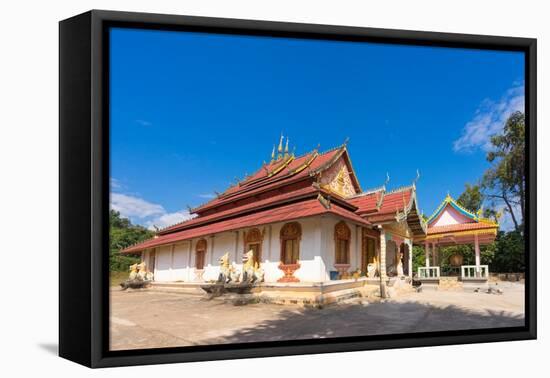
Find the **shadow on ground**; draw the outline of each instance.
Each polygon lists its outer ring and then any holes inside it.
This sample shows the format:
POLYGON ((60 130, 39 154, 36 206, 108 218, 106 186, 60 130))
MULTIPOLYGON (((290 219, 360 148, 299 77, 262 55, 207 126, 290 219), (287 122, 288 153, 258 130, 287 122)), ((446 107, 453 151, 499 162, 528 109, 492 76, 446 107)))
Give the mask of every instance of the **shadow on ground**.
POLYGON ((51 354, 53 354, 57 356, 59 352, 58 344, 56 343, 41 343, 37 345, 39 347, 45 351, 51 354))
POLYGON ((524 326, 524 316, 503 311, 485 310, 481 312, 466 309, 452 305, 441 307, 416 302, 384 303, 371 303, 367 305, 343 305, 333 306, 322 309, 297 309, 281 311, 277 319, 267 320, 253 325, 249 327, 241 328, 228 335, 202 340, 200 344, 239 343, 246 342, 269 341, 373 335, 475 329, 524 326))

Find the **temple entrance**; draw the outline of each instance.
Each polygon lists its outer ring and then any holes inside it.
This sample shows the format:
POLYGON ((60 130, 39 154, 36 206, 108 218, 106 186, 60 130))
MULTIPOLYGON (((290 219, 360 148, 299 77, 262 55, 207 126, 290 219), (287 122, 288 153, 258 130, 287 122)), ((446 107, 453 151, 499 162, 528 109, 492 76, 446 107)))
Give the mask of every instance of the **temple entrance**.
POLYGON ((259 266, 261 263, 261 248, 263 237, 262 233, 258 228, 254 228, 245 233, 245 247, 244 254, 251 250, 253 251, 253 262, 255 266, 256 262, 259 266))
POLYGON ((407 244, 403 243, 400 247, 400 253, 402 257, 401 260, 403 268, 404 275, 407 276, 409 275, 409 258, 410 254, 409 247, 407 244))
POLYGON ((398 249, 396 243, 392 240, 388 240, 386 246, 386 271, 388 276, 393 276, 397 275, 397 269, 398 249))
POLYGON ((361 263, 361 272, 366 275, 368 270, 368 264, 375 262, 376 251, 375 250, 375 239, 366 237, 363 239, 363 243, 361 263))

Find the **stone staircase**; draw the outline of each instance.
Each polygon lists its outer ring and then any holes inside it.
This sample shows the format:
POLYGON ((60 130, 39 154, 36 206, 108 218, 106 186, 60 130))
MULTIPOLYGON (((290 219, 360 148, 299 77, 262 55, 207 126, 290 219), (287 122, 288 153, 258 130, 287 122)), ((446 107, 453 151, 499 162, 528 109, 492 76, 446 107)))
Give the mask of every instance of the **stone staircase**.
POLYGON ((463 291, 463 284, 459 279, 458 277, 440 277, 439 282, 437 289, 441 291, 463 291))

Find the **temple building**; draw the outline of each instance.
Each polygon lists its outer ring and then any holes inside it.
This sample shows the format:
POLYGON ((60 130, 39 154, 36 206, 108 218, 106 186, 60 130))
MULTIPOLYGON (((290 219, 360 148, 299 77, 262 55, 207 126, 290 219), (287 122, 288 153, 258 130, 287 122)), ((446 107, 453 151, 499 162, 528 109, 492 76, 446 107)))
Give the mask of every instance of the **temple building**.
POLYGON ((252 249, 254 262, 263 270, 265 284, 298 286, 308 283, 326 283, 340 281, 388 282, 394 277, 412 277, 412 244, 425 246, 426 266, 416 272, 422 278, 435 281, 440 275, 437 258, 438 247, 456 244, 470 243, 476 245, 476 266, 463 269, 463 274, 476 279, 489 272, 481 268, 478 245, 493 242, 499 225, 461 207, 448 196, 434 214, 427 220, 419 213, 415 184, 388 191, 385 185, 375 189, 363 190, 355 173, 346 143, 322 153, 317 149, 299 156, 289 152, 288 139, 284 145, 282 136, 277 147, 273 149, 270 162, 264 164, 255 172, 210 201, 191 210, 194 218, 157 231, 155 237, 126 249, 122 253, 141 253, 142 259, 153 272, 156 282, 203 282, 217 279, 220 269, 219 259, 228 252, 231 263, 238 268, 242 266, 242 255, 252 249))

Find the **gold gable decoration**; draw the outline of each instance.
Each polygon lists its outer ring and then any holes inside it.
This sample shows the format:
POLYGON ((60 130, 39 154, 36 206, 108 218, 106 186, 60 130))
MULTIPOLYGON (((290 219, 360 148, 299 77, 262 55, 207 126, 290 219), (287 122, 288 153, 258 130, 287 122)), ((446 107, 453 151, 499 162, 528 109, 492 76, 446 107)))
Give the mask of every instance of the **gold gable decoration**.
POLYGON ((342 197, 346 198, 352 196, 356 194, 356 192, 350 177, 349 173, 345 164, 341 164, 339 169, 334 176, 334 172, 329 172, 328 177, 335 176, 328 182, 320 186, 325 189, 342 197))

